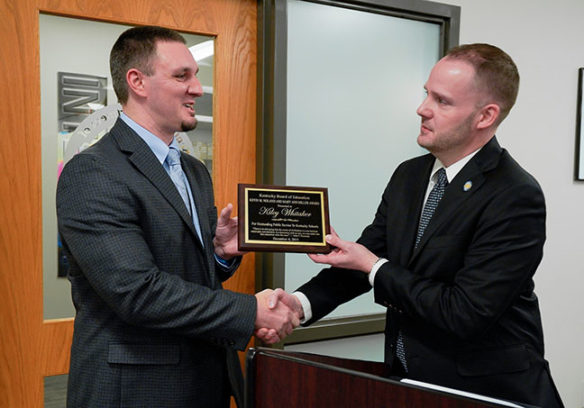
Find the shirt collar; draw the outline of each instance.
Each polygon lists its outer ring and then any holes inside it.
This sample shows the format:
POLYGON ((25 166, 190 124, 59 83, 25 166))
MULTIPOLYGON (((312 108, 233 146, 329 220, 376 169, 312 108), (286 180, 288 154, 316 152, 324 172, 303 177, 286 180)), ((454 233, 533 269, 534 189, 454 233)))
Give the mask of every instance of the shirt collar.
POLYGON ((464 157, 458 161, 454 163, 448 167, 444 167, 441 161, 437 158, 435 160, 434 165, 430 174, 430 180, 435 182, 437 175, 436 177, 436 172, 441 168, 445 169, 448 182, 450 183, 462 169, 481 149, 480 148, 475 151, 464 157))
POLYGON ((152 151, 160 163, 163 164, 168 154, 169 148, 171 146, 175 148, 180 151, 180 149, 175 139, 174 138, 172 142, 170 146, 167 145, 159 138, 149 131, 141 126, 133 120, 123 112, 121 112, 120 117, 129 127, 137 133, 140 138, 142 138, 152 151))

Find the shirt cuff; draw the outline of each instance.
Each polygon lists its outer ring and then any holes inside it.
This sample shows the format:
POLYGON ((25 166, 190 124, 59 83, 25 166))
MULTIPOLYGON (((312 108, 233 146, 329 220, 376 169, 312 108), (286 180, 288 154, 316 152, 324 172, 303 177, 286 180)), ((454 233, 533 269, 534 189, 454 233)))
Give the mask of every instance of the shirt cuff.
POLYGON ((300 321, 301 324, 303 324, 310 320, 312 317, 312 313, 311 306, 310 302, 306 296, 301 292, 295 291, 297 292, 292 293, 292 295, 296 296, 300 302, 303 310, 304 316, 300 321))
POLYGON ((216 254, 214 254, 215 259, 218 264, 226 270, 230 270, 234 265, 237 258, 238 257, 235 257, 229 260, 226 260, 220 257, 216 254))
POLYGON ((384 258, 379 258, 375 263, 372 268, 369 274, 369 281, 371 286, 373 287, 374 285, 375 275, 376 277, 377 272, 382 265, 390 261, 384 258))

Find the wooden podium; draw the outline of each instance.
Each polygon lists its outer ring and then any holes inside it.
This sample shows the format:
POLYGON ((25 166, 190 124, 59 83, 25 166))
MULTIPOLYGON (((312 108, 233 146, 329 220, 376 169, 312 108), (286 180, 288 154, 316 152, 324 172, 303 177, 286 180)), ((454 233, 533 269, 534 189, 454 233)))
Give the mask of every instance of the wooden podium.
POLYGON ((247 352, 246 368, 245 408, 275 408, 324 407, 337 408, 350 407, 363 408, 367 407, 384 408, 463 408, 523 407, 517 404, 498 400, 486 401, 475 395, 463 395, 443 390, 437 390, 384 377, 385 364, 376 362, 345 359, 305 353, 291 352, 265 348, 252 348, 247 352))

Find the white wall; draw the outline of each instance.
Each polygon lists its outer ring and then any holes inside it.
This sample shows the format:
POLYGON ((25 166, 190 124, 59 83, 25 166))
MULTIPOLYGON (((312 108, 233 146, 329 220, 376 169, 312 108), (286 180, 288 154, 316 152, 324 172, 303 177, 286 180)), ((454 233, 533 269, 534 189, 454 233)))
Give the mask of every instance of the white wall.
POLYGON ((573 182, 578 68, 584 66, 584 0, 491 0, 487 1, 465 0, 446 0, 442 3, 461 6, 460 43, 487 42, 498 46, 511 55, 518 67, 521 77, 521 84, 517 103, 498 131, 498 139, 524 167, 538 179, 545 193, 547 202, 547 240, 544 250, 544 258, 535 276, 536 292, 539 296, 546 342, 546 355, 550 363, 553 375, 567 408, 580 408, 584 406, 584 297, 581 292, 584 282, 584 182, 573 182))

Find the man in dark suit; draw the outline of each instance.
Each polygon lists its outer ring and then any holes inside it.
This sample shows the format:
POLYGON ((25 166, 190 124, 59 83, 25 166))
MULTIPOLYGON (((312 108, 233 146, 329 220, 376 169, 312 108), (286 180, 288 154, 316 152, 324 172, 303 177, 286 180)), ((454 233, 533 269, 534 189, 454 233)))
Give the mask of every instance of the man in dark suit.
POLYGON ((327 242, 337 248, 328 255, 310 255, 314 261, 331 265, 297 290, 296 297, 277 290, 269 301, 275 305, 278 299, 296 309, 307 325, 323 317, 339 305, 373 288, 376 302, 387 307, 385 358, 391 374, 547 408, 562 406, 544 355, 544 344, 539 308, 532 278, 541 259, 545 236, 545 206, 543 193, 537 181, 514 161, 496 140, 495 131, 515 102, 519 84, 519 74, 511 58, 498 48, 485 44, 472 44, 455 48, 435 65, 425 86, 427 96, 417 111, 422 120, 417 142, 431 153, 404 162, 397 168, 384 192, 375 217, 356 243, 343 241, 334 233, 327 242))
POLYGON ((242 377, 236 350, 244 350, 255 328, 270 327, 275 340, 288 335, 299 320, 285 306, 274 312, 267 307, 267 291, 254 296, 223 290, 220 284, 235 272, 241 257, 236 248, 236 221, 230 218, 232 207, 228 205, 217 218, 210 175, 202 163, 187 154, 180 154, 174 132, 192 130, 196 125, 194 99, 202 95, 202 88, 196 76, 198 67, 179 33, 159 27, 140 27, 128 30, 121 35, 111 51, 110 62, 114 88, 124 110, 112 130, 93 146, 78 154, 65 167, 58 183, 57 202, 59 229, 70 265, 69 277, 76 310, 68 388, 68 407, 229 407, 230 394, 241 405, 242 377), (172 165, 178 171, 179 180, 175 185, 172 165), (169 161, 173 150, 179 160, 169 161))

